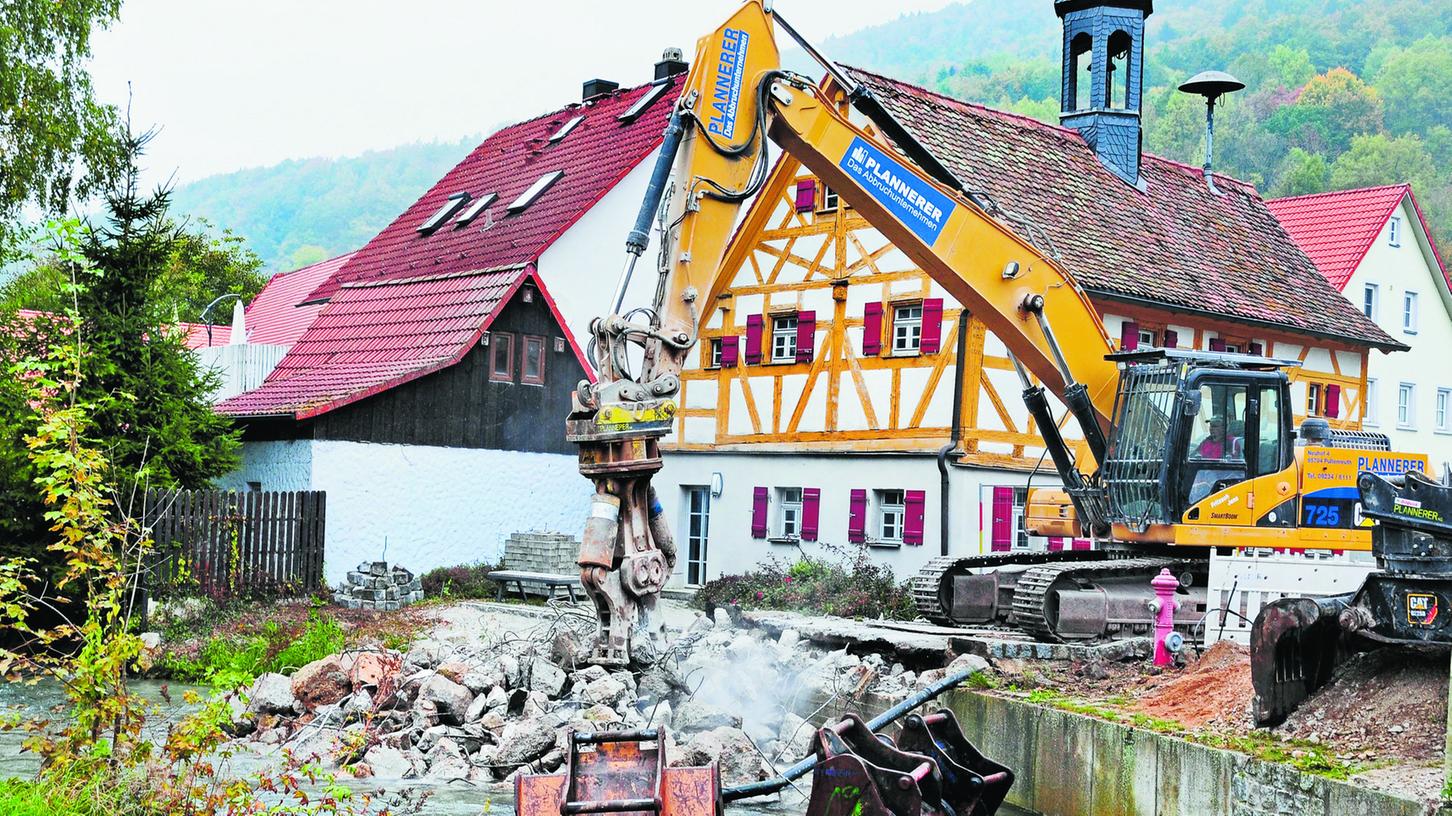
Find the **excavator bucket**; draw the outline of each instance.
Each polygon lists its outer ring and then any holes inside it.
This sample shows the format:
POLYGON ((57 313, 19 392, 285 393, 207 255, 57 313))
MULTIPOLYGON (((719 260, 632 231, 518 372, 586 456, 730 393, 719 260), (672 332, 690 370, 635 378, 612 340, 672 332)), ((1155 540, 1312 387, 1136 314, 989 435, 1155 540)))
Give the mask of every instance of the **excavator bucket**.
POLYGON ((1354 596, 1343 595, 1326 598, 1293 597, 1277 600, 1264 606, 1254 621, 1250 636, 1253 713, 1257 725, 1268 726, 1282 723, 1300 703, 1327 683, 1335 669, 1346 657, 1339 618, 1354 596))
POLYGON ((942 709, 926 716, 910 715, 904 723, 896 744, 900 750, 927 756, 934 760, 942 776, 943 797, 957 816, 992 816, 1002 803, 1014 781, 1014 774, 1009 768, 986 757, 968 741, 951 710, 942 709))
POLYGON ((723 807, 718 767, 665 767, 665 732, 661 728, 653 730, 568 733, 569 751, 562 775, 521 775, 516 778, 516 816, 571 816, 575 814, 611 813, 638 816, 721 816, 723 807))

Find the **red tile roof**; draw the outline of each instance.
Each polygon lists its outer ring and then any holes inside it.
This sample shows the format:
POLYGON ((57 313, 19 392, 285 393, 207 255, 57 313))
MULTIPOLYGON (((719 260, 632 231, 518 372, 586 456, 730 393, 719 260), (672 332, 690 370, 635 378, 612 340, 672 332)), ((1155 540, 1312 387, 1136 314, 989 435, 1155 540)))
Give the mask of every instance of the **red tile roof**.
POLYGON ((985 192, 1008 213, 1004 220, 1028 219, 1049 239, 1046 245, 1093 295, 1278 328, 1379 347, 1402 348, 1329 285, 1303 251, 1289 237, 1251 185, 1216 174, 1220 195, 1209 192, 1201 169, 1145 154, 1141 176, 1146 191, 1136 190, 1106 169, 1077 131, 957 100, 860 69, 849 69, 972 190, 985 192))
MULTIPOLYGON (((1409 183, 1268 200, 1268 206, 1291 236, 1311 258, 1324 276, 1336 287, 1343 290, 1358 266, 1404 198, 1410 200, 1425 234, 1426 225, 1409 183)), ((1436 263, 1452 287, 1452 281, 1436 250, 1435 243, 1429 240, 1436 263)))
POLYGON ((210 326, 200 323, 178 322, 177 327, 185 332, 184 342, 187 348, 194 350, 210 347, 228 345, 230 338, 231 328, 230 324, 214 325, 210 326))
POLYGON ((527 268, 511 267, 502 269, 344 284, 260 387, 219 403, 217 411, 238 416, 293 416, 300 419, 318 415, 456 363, 463 357, 524 280, 535 277, 527 268))
POLYGON ((535 262, 547 247, 660 144, 664 127, 685 75, 677 75, 666 82, 670 85, 646 110, 627 124, 616 118, 654 88, 654 83, 605 94, 499 130, 487 139, 312 293, 311 299, 328 298, 341 283, 450 273, 535 262), (452 220, 430 235, 420 234, 417 229, 453 195, 465 191, 475 198, 492 193, 498 198, 468 226, 456 228, 452 220), (565 175, 519 214, 507 214, 506 207, 545 174, 561 170, 565 175), (586 118, 558 143, 547 141, 562 125, 580 114, 586 118))
POLYGON ((246 325, 249 343, 290 346, 298 340, 323 308, 320 302, 304 303, 308 295, 340 269, 355 253, 349 253, 295 270, 274 275, 246 307, 246 325))

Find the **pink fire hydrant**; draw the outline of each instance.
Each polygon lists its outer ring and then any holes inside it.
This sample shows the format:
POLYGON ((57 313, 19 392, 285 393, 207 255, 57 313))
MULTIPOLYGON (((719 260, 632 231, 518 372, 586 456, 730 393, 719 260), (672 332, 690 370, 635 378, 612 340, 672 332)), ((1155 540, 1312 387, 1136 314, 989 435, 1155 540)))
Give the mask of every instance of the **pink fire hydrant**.
POLYGON ((1181 604, 1175 597, 1180 582, 1166 567, 1156 576, 1150 582, 1155 591, 1157 599, 1148 603, 1155 616, 1155 639, 1154 666, 1169 666, 1173 661, 1173 655, 1179 651, 1183 643, 1183 636, 1173 630, 1175 613, 1181 604))

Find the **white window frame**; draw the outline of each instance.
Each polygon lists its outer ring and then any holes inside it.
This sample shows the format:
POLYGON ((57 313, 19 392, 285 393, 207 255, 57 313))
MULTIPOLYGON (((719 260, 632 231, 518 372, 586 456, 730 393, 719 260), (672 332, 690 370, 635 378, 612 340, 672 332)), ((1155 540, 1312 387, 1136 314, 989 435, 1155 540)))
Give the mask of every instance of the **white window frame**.
POLYGON ((781 539, 800 540, 803 516, 803 487, 777 487, 776 492, 777 496, 776 527, 777 537, 781 539))
POLYGON ((722 367, 723 351, 723 340, 720 338, 712 338, 709 342, 709 359, 707 368, 712 369, 718 369, 722 367))
POLYGON ((877 540, 888 543, 902 543, 904 539, 905 522, 906 518, 905 490, 895 489, 874 490, 874 499, 876 506, 876 520, 875 531, 877 540))
POLYGON ((1419 298, 1417 292, 1408 290, 1403 292, 1403 303, 1402 330, 1404 334, 1416 335, 1418 330, 1418 310, 1419 298))
POLYGON ((1310 417, 1321 416, 1323 411, 1321 403, 1322 385, 1316 382, 1307 382, 1306 411, 1305 416, 1310 417))
POLYGON ((1437 389, 1435 408, 1435 430, 1440 433, 1452 433, 1452 389, 1444 388, 1437 389))
POLYGON ((1374 321, 1378 321, 1379 317, 1379 285, 1374 283, 1367 283, 1364 285, 1363 298, 1363 311, 1367 317, 1374 321))
POLYGON ((1141 348, 1154 348, 1158 347, 1156 340, 1156 334, 1155 330, 1142 328, 1138 330, 1138 343, 1141 348))
POLYGON ((841 204, 839 194, 829 186, 822 184, 822 201, 821 206, 818 212, 833 212, 839 209, 841 204))
POLYGON ((792 363, 797 361, 797 338, 798 316, 794 313, 786 315, 772 316, 772 333, 771 362, 776 363, 792 363))
POLYGON ((1416 409, 1415 405, 1416 393, 1416 384, 1403 382, 1399 384, 1398 397, 1398 407, 1397 424, 1399 428, 1412 430, 1416 428, 1416 409))
POLYGON ((895 356, 912 356, 921 354, 921 344, 923 321, 923 302, 893 304, 891 353, 895 356))
POLYGON ((1373 378, 1368 378, 1363 396, 1364 420, 1365 425, 1374 426, 1378 425, 1377 406, 1377 380, 1373 378))
POLYGON ((1401 245, 1401 221, 1400 217, 1391 217, 1389 220, 1388 233, 1388 245, 1398 249, 1401 245))
POLYGON ((1227 343, 1225 347, 1226 353, 1238 354, 1241 350, 1239 344, 1227 343))

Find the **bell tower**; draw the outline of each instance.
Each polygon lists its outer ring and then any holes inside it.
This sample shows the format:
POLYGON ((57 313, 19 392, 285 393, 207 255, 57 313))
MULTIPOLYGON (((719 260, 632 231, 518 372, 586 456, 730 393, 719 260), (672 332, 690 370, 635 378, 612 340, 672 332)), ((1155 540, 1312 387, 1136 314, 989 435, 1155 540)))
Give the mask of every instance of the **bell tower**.
POLYGON ((1152 0, 1055 0, 1055 10, 1063 25, 1061 124, 1080 133, 1107 168, 1132 185, 1140 186, 1140 159, 1142 144, 1141 102, 1145 20, 1152 12, 1152 0))

